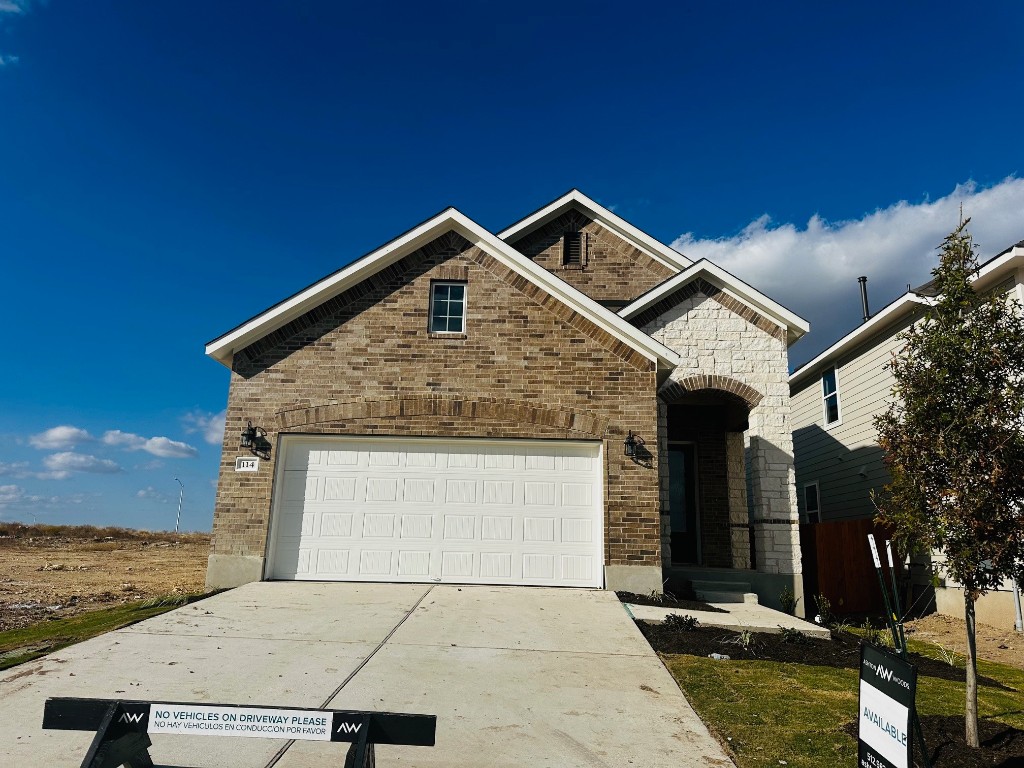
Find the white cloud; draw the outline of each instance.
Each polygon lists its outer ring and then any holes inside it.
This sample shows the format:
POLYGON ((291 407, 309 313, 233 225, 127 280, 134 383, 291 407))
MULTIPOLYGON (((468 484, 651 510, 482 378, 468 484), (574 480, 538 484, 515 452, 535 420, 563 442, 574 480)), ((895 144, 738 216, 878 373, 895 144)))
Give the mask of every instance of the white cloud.
POLYGON ((166 495, 156 489, 152 486, 148 486, 147 488, 139 490, 136 494, 136 498, 141 499, 146 499, 158 501, 162 503, 167 503, 168 499, 166 495))
POLYGON ((189 434, 200 433, 206 443, 213 445, 220 445, 224 437, 226 410, 222 410, 218 413, 209 413, 197 410, 186 414, 182 419, 185 430, 189 434))
POLYGON ((162 458, 188 458, 196 456, 198 452, 196 448, 183 442, 175 441, 163 436, 148 438, 118 430, 110 430, 105 432, 102 440, 104 444, 132 451, 140 450, 162 458))
POLYGON ((37 449, 56 450, 72 448, 81 443, 94 441, 94 437, 86 430, 67 425, 62 425, 47 430, 43 432, 29 437, 29 443, 37 449))
POLYGON ((70 472, 62 470, 58 471, 47 471, 41 472, 30 470, 28 462, 22 462, 8 463, 0 462, 0 476, 7 476, 17 479, 33 478, 45 480, 56 479, 65 479, 70 476, 70 472))
POLYGON ((19 478, 24 477, 28 470, 28 462, 20 462, 10 463, 0 462, 0 476, 9 476, 19 478))
POLYGON ((44 465, 53 472, 66 473, 71 471, 105 474, 119 473, 123 469, 114 461, 90 455, 71 452, 60 452, 44 458, 44 465))
POLYGON ((12 13, 13 14, 21 14, 28 11, 32 3, 28 0, 0 0, 0 14, 12 13))
POLYGON ((971 181, 957 186, 948 196, 918 203, 899 202, 855 220, 829 222, 816 215, 802 229, 791 223, 773 223, 767 215, 756 219, 735 236, 718 239, 697 239, 687 232, 671 245, 692 259, 707 258, 809 320, 812 333, 789 352, 791 363, 801 364, 857 326, 862 321, 857 276, 867 275, 872 314, 906 291, 908 283, 916 286, 928 281, 937 262, 937 247, 960 220, 960 206, 972 220, 970 226, 982 262, 1024 238, 1024 179, 1009 178, 998 184, 983 189, 971 181))
MULTIPOLYGON (((0 0, 0 25, 7 19, 19 16, 29 11, 33 3, 32 0, 0 0)), ((20 57, 16 55, 7 55, 0 53, 0 69, 18 64, 20 57)))
POLYGON ((52 505, 63 501, 57 496, 48 497, 28 494, 21 486, 12 485, 0 485, 0 510, 13 506, 21 508, 29 508, 44 505, 52 505))
POLYGON ((12 485, 0 485, 0 508, 20 501, 25 498, 25 494, 24 489, 19 486, 11 484, 12 485))

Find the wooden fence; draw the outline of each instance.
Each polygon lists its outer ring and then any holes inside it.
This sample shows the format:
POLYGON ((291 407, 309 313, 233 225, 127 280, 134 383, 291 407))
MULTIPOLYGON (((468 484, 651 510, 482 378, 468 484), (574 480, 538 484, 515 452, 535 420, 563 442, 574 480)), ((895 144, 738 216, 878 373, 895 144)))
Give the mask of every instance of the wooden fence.
MULTIPOLYGON (((859 519, 805 524, 800 524, 800 536, 803 561, 803 575, 806 615, 811 618, 816 614, 814 597, 820 593, 830 600, 832 612, 837 615, 884 613, 883 602, 867 539, 868 533, 874 533, 885 565, 884 542, 890 536, 885 529, 876 525, 872 519, 859 519)), ((897 562, 897 580, 901 579, 901 563, 897 562)))

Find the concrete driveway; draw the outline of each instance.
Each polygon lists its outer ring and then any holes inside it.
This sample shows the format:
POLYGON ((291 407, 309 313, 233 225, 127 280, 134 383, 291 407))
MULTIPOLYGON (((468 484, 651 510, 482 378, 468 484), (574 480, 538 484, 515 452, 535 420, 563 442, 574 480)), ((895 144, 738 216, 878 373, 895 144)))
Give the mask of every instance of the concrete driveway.
MULTIPOLYGON (((432 766, 732 766, 611 592, 514 587, 266 582, 251 584, 0 673, 0 765, 53 767, 79 765, 92 735, 39 728, 47 696, 78 696, 391 711, 437 714, 437 742, 434 748, 385 746, 376 749, 379 765, 432 766)), ((240 738, 154 735, 152 753, 157 764, 225 768, 340 766, 347 745, 240 738)))

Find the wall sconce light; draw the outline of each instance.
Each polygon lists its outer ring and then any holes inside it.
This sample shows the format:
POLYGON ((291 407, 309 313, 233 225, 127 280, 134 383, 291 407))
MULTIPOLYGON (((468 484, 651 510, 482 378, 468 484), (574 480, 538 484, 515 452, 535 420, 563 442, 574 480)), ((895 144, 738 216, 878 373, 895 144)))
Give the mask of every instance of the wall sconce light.
POLYGON ((636 455, 637 448, 639 444, 638 438, 634 436, 630 430, 624 442, 624 452, 626 457, 634 458, 636 455))
POLYGON ((252 424, 251 420, 247 420, 247 427, 241 431, 241 447, 253 450, 259 447, 259 442, 261 438, 265 438, 267 433, 263 428, 257 427, 252 424))

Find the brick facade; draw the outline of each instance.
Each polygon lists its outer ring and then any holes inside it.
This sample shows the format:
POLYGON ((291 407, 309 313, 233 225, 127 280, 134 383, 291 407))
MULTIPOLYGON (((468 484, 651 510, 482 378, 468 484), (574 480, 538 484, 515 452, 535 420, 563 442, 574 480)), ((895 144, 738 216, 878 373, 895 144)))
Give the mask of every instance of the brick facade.
POLYGON ((626 303, 673 276, 676 272, 648 255, 606 228, 576 210, 570 210, 545 225, 510 243, 508 243, 546 269, 556 274, 595 300, 626 303), (580 266, 563 266, 563 234, 577 230, 583 234, 584 263, 580 266))
POLYGON ((213 556, 263 557, 266 545, 276 448, 255 475, 233 472, 239 433, 248 419, 265 430, 272 446, 283 432, 324 434, 598 439, 605 442, 605 565, 661 565, 657 456, 648 468, 623 457, 622 441, 628 429, 656 442, 657 408, 654 364, 462 237, 450 232, 234 355, 225 438, 214 520, 213 556), (427 330, 430 281, 436 279, 467 281, 466 333, 456 337, 431 335, 427 330))

